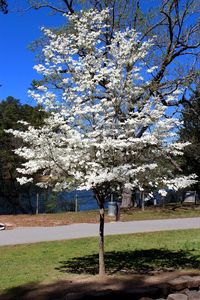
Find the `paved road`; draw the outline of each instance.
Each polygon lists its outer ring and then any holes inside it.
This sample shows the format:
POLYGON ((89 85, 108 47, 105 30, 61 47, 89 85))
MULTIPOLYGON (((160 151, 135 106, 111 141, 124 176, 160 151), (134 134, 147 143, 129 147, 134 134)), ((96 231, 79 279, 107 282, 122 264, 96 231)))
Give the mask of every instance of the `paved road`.
MULTIPOLYGON (((70 239, 85 237, 90 237, 98 235, 98 224, 88 224, 85 223, 81 224, 76 224, 63 226, 53 227, 47 227, 17 228, 12 230, 8 230, 0 231, 0 246, 6 245, 10 245, 28 243, 32 243, 44 241, 50 241, 70 239)), ((133 221, 129 222, 121 222, 105 223, 105 235, 121 234, 132 233, 147 232, 168 230, 200 228, 200 217, 196 218, 190 218, 158 220, 133 221)))

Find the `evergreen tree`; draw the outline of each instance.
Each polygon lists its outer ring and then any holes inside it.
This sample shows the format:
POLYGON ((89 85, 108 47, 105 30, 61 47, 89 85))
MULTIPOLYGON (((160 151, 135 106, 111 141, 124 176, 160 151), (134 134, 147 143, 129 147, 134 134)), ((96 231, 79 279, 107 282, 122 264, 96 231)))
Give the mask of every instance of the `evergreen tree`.
POLYGON ((200 88, 198 87, 188 103, 184 105, 184 108, 182 114, 183 126, 180 131, 180 137, 182 141, 189 141, 191 144, 185 148, 183 159, 182 166, 186 174, 195 173, 198 175, 198 182, 195 186, 199 194, 200 190, 200 184, 199 180, 200 176, 200 88))
POLYGON ((45 115, 40 106, 32 107, 26 104, 25 105, 21 105, 19 100, 11 96, 9 96, 4 100, 0 102, 0 201, 0 206, 8 209, 8 211, 19 212, 17 211, 25 213, 32 210, 31 203, 27 202, 25 206, 22 205, 20 197, 21 193, 25 193, 28 200, 29 199, 30 189, 32 188, 31 185, 26 186, 22 187, 17 183, 16 178, 17 174, 16 169, 22 162, 20 158, 15 155, 13 151, 17 146, 22 145, 22 140, 13 138, 10 134, 6 133, 5 130, 13 128, 23 130, 23 124, 18 123, 19 120, 23 120, 37 127, 42 124, 45 115))

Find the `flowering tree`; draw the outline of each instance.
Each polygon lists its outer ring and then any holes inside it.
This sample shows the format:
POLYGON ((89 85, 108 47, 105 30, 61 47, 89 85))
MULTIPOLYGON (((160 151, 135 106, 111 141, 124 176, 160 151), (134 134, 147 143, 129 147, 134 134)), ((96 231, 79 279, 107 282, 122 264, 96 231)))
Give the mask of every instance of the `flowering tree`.
MULTIPOLYGON (((132 29, 114 32, 109 42, 105 39, 108 28, 106 20, 108 16, 108 10, 99 11, 91 10, 78 14, 66 15, 68 22, 73 25, 73 33, 62 33, 58 35, 47 29, 42 29, 49 41, 43 50, 45 58, 44 64, 36 65, 35 69, 42 74, 44 84, 37 87, 37 91, 31 91, 30 95, 52 113, 44 126, 38 129, 29 126, 26 132, 12 131, 13 134, 23 139, 27 146, 17 149, 15 152, 27 160, 18 171, 25 176, 18 179, 22 184, 33 180, 34 174, 40 172, 44 175, 48 175, 46 182, 37 178, 39 186, 53 186, 56 190, 77 189, 92 189, 97 200, 100 210, 99 272, 102 276, 105 272, 104 257, 104 201, 111 191, 123 188, 137 188, 142 192, 147 186, 150 190, 156 187, 163 194, 166 187, 177 189, 192 184, 194 176, 184 177, 174 177, 173 170, 178 167, 173 157, 182 154, 182 150, 185 144, 177 143, 175 127, 180 123, 178 119, 165 116, 166 108, 158 95, 145 96, 149 86, 148 79, 155 70, 156 66, 147 67, 144 60, 154 40, 140 42, 140 35, 132 29)), ((171 95, 165 94, 165 102, 177 99, 181 91, 175 90, 171 95)))

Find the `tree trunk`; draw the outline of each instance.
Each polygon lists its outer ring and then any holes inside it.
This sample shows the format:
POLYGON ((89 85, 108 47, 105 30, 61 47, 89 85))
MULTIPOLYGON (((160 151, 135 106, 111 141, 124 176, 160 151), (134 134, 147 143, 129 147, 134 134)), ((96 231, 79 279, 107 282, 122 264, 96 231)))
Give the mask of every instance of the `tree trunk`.
POLYGON ((104 211, 105 195, 102 194, 102 189, 95 187, 94 186, 93 191, 99 207, 99 218, 100 216, 99 223, 99 275, 102 277, 104 277, 106 272, 105 273, 105 268, 104 249, 104 211))
POLYGON ((127 208, 132 206, 133 205, 132 200, 132 191, 130 189, 124 188, 123 189, 122 196, 122 200, 121 207, 123 208, 127 208))
POLYGON ((100 214, 99 232, 99 275, 103 277, 105 274, 105 268, 104 251, 104 205, 101 205, 99 212, 100 214))

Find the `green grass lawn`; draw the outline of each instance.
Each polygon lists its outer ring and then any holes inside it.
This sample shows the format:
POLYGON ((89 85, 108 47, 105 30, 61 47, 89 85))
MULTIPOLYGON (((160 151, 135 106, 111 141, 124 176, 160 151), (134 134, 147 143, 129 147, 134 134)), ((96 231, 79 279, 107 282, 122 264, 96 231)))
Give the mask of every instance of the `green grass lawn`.
POLYGON ((185 206, 169 205, 164 208, 159 207, 153 208, 155 207, 147 207, 143 212, 141 209, 125 210, 121 215, 121 219, 122 221, 143 220, 160 219, 177 218, 200 217, 200 210, 199 206, 185 206))
MULTIPOLYGON (((50 282, 59 279, 66 279, 75 274, 88 275, 98 274, 98 242, 97 238, 88 238, 86 239, 80 239, 55 242, 42 243, 0 247, 0 273, 2 274, 0 282, 0 289, 8 289, 33 282, 50 282)), ((194 230, 184 230, 163 232, 139 234, 112 236, 106 237, 105 241, 106 261, 107 270, 108 274, 120 274, 148 272, 163 269, 168 271, 168 268, 183 269, 200 269, 200 229, 194 230)))

